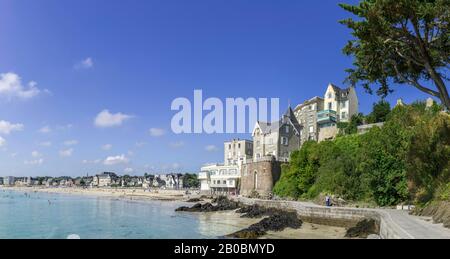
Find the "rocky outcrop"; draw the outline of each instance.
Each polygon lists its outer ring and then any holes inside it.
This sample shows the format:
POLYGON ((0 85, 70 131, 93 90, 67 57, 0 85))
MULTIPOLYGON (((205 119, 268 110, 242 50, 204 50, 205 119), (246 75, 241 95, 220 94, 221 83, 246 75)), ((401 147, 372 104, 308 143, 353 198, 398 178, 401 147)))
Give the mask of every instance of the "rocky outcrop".
POLYGON ((444 227, 449 228, 450 228, 450 201, 436 201, 438 202, 433 202, 421 209, 418 209, 414 214, 421 216, 432 217, 435 224, 436 223, 443 223, 444 227))
POLYGON ((279 212, 261 220, 259 223, 254 224, 247 228, 226 236, 230 238, 249 239, 255 239, 267 234, 267 231, 282 231, 287 228, 291 228, 296 229, 300 228, 303 222, 297 217, 297 213, 293 212, 283 212, 279 212))
POLYGON ((236 211, 238 213, 242 213, 241 217, 244 218, 259 218, 265 216, 270 216, 274 215, 278 213, 282 213, 282 210, 274 208, 268 207, 268 208, 260 206, 255 204, 256 205, 245 206, 236 211))
POLYGON ((184 206, 176 209, 175 211, 188 212, 211 212, 220 211, 235 210, 241 207, 240 203, 238 202, 229 200, 227 197, 219 197, 212 200, 212 203, 207 203, 203 204, 199 203, 196 204, 192 207, 186 207, 184 206), (215 204, 217 205, 212 205, 215 204))
POLYGON ((345 237, 350 238, 363 238, 365 239, 369 237, 367 236, 374 235, 378 235, 380 231, 379 230, 379 224, 373 219, 364 219, 355 224, 357 225, 348 229, 347 230, 345 237))

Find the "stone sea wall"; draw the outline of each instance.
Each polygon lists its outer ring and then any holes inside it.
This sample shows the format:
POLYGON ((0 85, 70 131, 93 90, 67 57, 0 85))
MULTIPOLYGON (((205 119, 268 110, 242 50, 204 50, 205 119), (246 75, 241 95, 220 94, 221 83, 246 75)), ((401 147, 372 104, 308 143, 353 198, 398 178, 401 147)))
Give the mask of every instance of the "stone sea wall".
POLYGON ((343 227, 347 227, 354 226, 359 221, 363 219, 373 219, 377 221, 380 227, 380 231, 379 235, 384 239, 409 239, 411 237, 399 227, 395 223, 390 217, 389 213, 385 213, 381 210, 351 208, 329 207, 331 208, 301 202, 272 200, 262 200, 239 197, 238 200, 244 204, 249 205, 257 204, 257 205, 287 210, 295 210, 301 218, 305 221, 317 224, 338 226, 343 227))

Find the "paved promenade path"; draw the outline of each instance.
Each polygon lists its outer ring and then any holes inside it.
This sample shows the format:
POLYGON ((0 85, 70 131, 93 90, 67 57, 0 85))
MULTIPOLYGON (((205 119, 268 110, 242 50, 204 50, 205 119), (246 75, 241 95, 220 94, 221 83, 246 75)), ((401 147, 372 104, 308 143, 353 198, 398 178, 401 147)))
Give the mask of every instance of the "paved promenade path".
POLYGON ((406 236, 412 239, 450 239, 450 229, 446 228, 441 224, 433 224, 431 218, 428 219, 431 221, 426 221, 425 218, 410 215, 405 211, 386 209, 381 210, 376 210, 382 213, 387 213, 395 224, 401 229, 402 229, 406 236))

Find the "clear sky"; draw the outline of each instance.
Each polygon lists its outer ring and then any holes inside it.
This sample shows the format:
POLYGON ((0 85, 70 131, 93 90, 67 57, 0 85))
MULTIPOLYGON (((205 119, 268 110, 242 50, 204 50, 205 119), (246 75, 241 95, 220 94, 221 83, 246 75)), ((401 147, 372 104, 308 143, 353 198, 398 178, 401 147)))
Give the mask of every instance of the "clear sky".
MULTIPOLYGON (((338 1, 262 0, 55 0, 0 0, 0 176, 68 175, 73 176, 97 173, 101 171, 136 174, 178 171, 197 172, 202 164, 223 161, 223 140, 251 136, 226 134, 174 135, 170 129, 170 121, 174 113, 170 108, 172 100, 178 97, 192 98, 194 89, 203 89, 204 97, 267 97, 280 98, 281 108, 286 109, 289 99, 293 106, 315 96, 323 96, 329 82, 344 87, 345 69, 351 65, 351 59, 343 55, 341 49, 350 38, 350 31, 337 22, 349 15, 338 7, 338 1)), ((401 86, 387 99, 392 103, 400 97, 409 102, 427 97, 409 86, 401 86)), ((360 112, 367 113, 378 99, 359 88, 360 112)), ((341 0, 351 4, 356 0, 341 0)))

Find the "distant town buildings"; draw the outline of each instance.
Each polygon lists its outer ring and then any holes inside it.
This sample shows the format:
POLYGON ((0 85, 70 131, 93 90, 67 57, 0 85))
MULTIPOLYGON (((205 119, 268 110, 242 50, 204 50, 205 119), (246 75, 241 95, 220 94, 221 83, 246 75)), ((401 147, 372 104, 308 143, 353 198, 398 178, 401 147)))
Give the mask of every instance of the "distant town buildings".
POLYGON ((14 186, 15 184, 15 177, 11 176, 5 176, 7 177, 3 177, 3 185, 6 186, 14 186))

